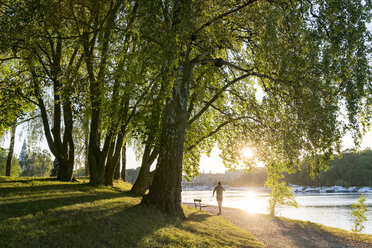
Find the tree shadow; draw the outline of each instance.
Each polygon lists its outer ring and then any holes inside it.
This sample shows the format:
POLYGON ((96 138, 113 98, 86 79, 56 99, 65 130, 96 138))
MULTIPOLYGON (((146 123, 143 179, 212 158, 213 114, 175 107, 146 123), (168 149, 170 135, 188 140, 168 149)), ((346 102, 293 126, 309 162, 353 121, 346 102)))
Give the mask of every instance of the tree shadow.
MULTIPOLYGON (((95 192, 94 194, 70 196, 64 197, 62 193, 59 197, 53 197, 45 199, 39 199, 35 197, 37 200, 31 199, 22 199, 16 202, 4 203, 0 203, 0 216, 4 217, 1 219, 21 217, 30 214, 34 215, 37 213, 44 213, 50 210, 60 207, 64 207, 76 204, 82 204, 88 202, 92 202, 97 200, 101 200, 117 198, 126 196, 131 197, 130 195, 124 192, 120 194, 118 193, 99 192, 95 192)), ((38 188, 39 186, 35 187, 38 188)))
POLYGON ((70 191, 76 191, 85 192, 93 189, 96 187, 89 185, 91 184, 82 184, 66 183, 66 184, 44 185, 32 185, 24 187, 21 186, 17 187, 18 186, 12 187, 1 187, 0 196, 5 196, 8 194, 23 194, 32 193, 32 194, 36 192, 41 193, 47 191, 49 192, 57 190, 70 191))
POLYGON ((60 185, 40 185, 25 187, 6 187, 0 189, 1 194, 10 196, 0 203, 0 247, 141 247, 140 242, 146 242, 147 237, 159 229, 176 222, 176 218, 167 216, 154 209, 138 205, 140 198, 127 191, 123 191, 118 188, 110 187, 110 191, 104 191, 105 187, 97 187, 103 191, 87 184, 64 184, 60 185))
POLYGON ((11 245, 6 247, 52 247, 56 248, 61 247, 142 247, 141 242, 146 242, 146 238, 158 230, 174 222, 172 218, 160 215, 151 209, 138 206, 125 207, 119 208, 95 208, 88 211, 73 211, 63 210, 53 214, 43 215, 37 215, 30 219, 25 219, 22 224, 22 231, 18 232, 8 229, 4 232, 0 234, 0 240, 8 240, 11 245))
POLYGON ((299 247, 319 247, 320 244, 324 244, 328 247, 351 247, 346 244, 344 239, 322 229, 314 227, 309 227, 301 225, 297 223, 293 223, 281 220, 280 218, 274 217, 274 221, 277 225, 279 227, 279 231, 285 236, 289 238, 299 247))
POLYGON ((199 212, 194 212, 188 215, 187 220, 198 222, 202 222, 211 217, 212 217, 212 215, 204 212, 198 211, 199 212))

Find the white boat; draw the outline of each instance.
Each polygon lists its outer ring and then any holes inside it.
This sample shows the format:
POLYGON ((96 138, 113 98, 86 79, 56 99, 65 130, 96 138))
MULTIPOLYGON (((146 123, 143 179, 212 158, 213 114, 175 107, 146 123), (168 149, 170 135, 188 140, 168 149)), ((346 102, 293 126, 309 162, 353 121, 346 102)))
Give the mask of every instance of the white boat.
POLYGON ((334 192, 339 193, 347 192, 347 189, 341 186, 334 186, 333 189, 334 187, 334 192))
POLYGON ((302 192, 303 191, 303 187, 301 186, 293 185, 291 186, 293 190, 293 192, 298 193, 302 192))
POLYGON ((333 193, 334 191, 333 187, 321 187, 319 191, 321 193, 333 193))
POLYGON ((348 192, 351 192, 349 193, 353 192, 357 192, 358 190, 358 188, 354 186, 349 188, 348 187, 348 192))
POLYGON ((306 193, 319 193, 320 192, 320 188, 315 188, 307 187, 305 190, 306 193))
POLYGON ((359 193, 369 193, 367 192, 371 189, 368 187, 363 187, 359 189, 358 192, 359 193))

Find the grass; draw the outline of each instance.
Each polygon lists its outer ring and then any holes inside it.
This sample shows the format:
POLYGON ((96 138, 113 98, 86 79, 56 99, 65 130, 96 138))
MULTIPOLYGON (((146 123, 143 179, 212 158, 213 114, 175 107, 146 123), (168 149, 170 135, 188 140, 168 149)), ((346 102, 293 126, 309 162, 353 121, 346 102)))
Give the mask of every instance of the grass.
POLYGON ((184 210, 188 220, 184 221, 163 214, 154 209, 138 206, 141 198, 133 196, 129 192, 131 185, 123 182, 115 183, 113 187, 93 187, 88 184, 86 179, 81 179, 75 183, 64 183, 48 178, 10 178, 0 177, 0 247, 144 247, 262 247, 262 244, 247 232, 235 226, 221 217, 198 211, 185 207, 184 210))

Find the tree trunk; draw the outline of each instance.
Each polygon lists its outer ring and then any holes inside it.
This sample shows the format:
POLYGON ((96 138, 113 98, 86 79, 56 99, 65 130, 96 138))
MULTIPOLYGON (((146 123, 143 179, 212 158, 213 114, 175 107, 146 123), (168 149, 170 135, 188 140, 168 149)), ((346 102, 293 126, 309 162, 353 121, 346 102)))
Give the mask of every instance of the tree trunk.
POLYGON ((116 167, 120 167, 120 151, 121 151, 124 138, 125 135, 121 133, 121 134, 118 135, 115 145, 115 141, 112 145, 114 148, 110 154, 107 158, 106 168, 105 173, 105 185, 113 185, 113 180, 116 167))
POLYGON ((86 120, 85 119, 84 126, 85 142, 84 147, 85 145, 85 150, 84 154, 85 156, 84 160, 85 168, 85 176, 89 176, 89 170, 88 155, 88 151, 89 135, 89 122, 86 120))
POLYGON ((63 149, 64 159, 60 159, 59 163, 59 167, 57 179, 61 181, 73 181, 74 177, 74 151, 75 151, 74 147, 73 134, 72 136, 73 124, 72 109, 70 100, 67 98, 63 98, 63 117, 65 125, 62 145, 63 149))
POLYGON ((15 140, 15 136, 16 128, 17 124, 16 123, 12 126, 11 131, 11 137, 10 142, 8 155, 6 165, 6 171, 5 176, 10 176, 11 174, 11 165, 13 156, 15 140))
POLYGON ((90 184, 95 185, 103 185, 105 180, 105 176, 104 178, 105 173, 104 166, 104 162, 102 158, 104 156, 100 156, 100 152, 96 153, 95 154, 94 147, 90 145, 89 144, 88 159, 89 163, 90 179, 90 184))
POLYGON ((122 148, 121 159, 122 163, 121 174, 121 178, 124 182, 126 178, 126 176, 125 178, 126 170, 126 143, 125 141, 122 148))
POLYGON ((189 52, 185 51, 185 60, 179 63, 181 63, 178 69, 178 74, 174 83, 172 93, 172 98, 168 100, 165 108, 163 121, 159 155, 153 182, 150 188, 149 193, 142 198, 142 204, 154 207, 167 214, 185 218, 181 204, 181 191, 183 151, 184 145, 185 132, 187 117, 187 104, 189 93, 189 84, 191 80, 191 66, 189 60, 189 52))
POLYGON ((74 165, 73 160, 59 160, 59 166, 57 179, 60 181, 64 181, 69 182, 73 180, 73 169, 74 165))
POLYGON ((114 180, 119 180, 120 178, 120 155, 119 158, 117 161, 117 163, 114 175, 114 180))
POLYGON ((144 153, 142 157, 142 162, 139 174, 131 190, 131 192, 139 196, 143 196, 152 184, 153 180, 154 173, 150 173, 150 168, 152 164, 156 158, 158 154, 158 150, 155 150, 150 154, 151 149, 149 143, 147 143, 144 153))

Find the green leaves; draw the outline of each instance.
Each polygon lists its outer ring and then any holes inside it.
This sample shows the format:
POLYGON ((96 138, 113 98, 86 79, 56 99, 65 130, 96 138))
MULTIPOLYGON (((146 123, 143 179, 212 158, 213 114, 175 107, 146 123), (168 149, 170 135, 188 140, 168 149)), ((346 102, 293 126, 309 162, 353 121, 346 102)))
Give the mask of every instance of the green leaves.
POLYGON ((354 222, 354 226, 352 230, 354 232, 361 232, 364 228, 363 222, 364 222, 367 220, 365 214, 367 210, 367 205, 366 207, 365 200, 366 200, 364 195, 361 195, 359 199, 358 203, 352 204, 351 209, 352 207, 352 211, 349 213, 354 217, 353 224, 354 222))

